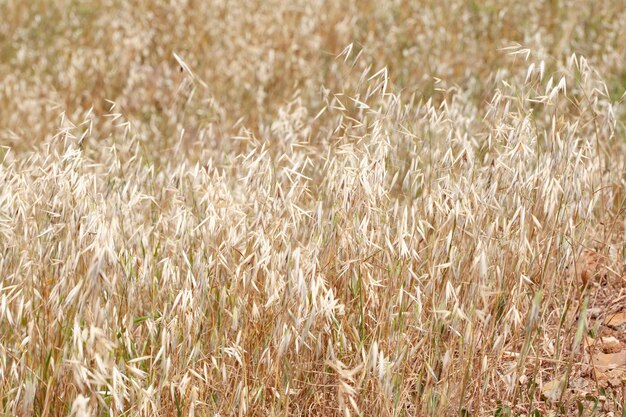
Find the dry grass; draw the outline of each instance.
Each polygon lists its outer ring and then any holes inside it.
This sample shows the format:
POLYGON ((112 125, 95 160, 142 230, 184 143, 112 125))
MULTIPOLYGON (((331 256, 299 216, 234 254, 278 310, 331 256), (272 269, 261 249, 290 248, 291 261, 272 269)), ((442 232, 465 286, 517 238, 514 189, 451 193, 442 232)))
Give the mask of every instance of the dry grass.
MULTIPOLYGON (((626 8, 621 1, 486 2, 324 1, 240 1, 102 2, 8 0, 0 3, 0 334, 0 413, 11 416, 330 415, 423 416, 606 415, 623 413, 625 372, 606 376, 592 370, 587 340, 602 329, 592 320, 620 312, 626 301, 626 155, 624 95, 626 80, 626 8), (561 377, 569 386, 552 399, 541 388, 561 377)), ((616 331, 617 349, 626 346, 625 332, 616 331)))

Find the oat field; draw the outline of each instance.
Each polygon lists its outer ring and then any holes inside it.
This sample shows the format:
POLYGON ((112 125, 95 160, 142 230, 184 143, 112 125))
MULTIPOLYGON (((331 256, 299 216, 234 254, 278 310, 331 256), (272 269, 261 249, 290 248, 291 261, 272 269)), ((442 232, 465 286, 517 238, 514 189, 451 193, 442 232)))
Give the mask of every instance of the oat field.
POLYGON ((99 0, 0 0, 0 416, 526 416, 626 416, 626 3, 620 0, 483 1, 329 0, 99 0))

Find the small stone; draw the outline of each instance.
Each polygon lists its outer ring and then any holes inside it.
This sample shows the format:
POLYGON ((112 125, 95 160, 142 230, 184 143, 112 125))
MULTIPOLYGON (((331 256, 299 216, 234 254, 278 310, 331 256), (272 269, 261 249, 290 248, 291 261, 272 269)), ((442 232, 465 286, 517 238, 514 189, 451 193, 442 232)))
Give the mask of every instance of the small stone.
POLYGON ((586 364, 583 364, 581 367, 581 376, 584 377, 590 377, 592 374, 593 369, 590 365, 586 364))
POLYGON ((619 344, 619 340, 616 338, 612 336, 606 336, 601 338, 602 343, 606 345, 607 344, 619 344))
POLYGON ((570 380, 569 385, 570 389, 574 391, 585 391, 588 386, 588 382, 587 379, 580 377, 575 377, 570 380))
POLYGON ((601 337, 602 351, 605 353, 616 353, 620 351, 621 349, 621 344, 620 342, 617 338, 610 336, 606 337, 601 337))
POLYGON ((599 352, 593 355, 593 361, 596 371, 602 372, 604 373, 610 370, 618 368, 622 368, 626 366, 626 350, 615 353, 611 353, 607 354, 599 352))
POLYGON ((602 309, 597 307, 593 307, 595 308, 589 308, 587 311, 587 317, 591 318, 589 319, 594 319, 599 317, 602 312, 602 309))
POLYGON ((550 401, 555 402, 560 399, 566 384, 565 375, 562 375, 547 383, 542 386, 541 391, 544 398, 550 401))
POLYGON ((584 346, 590 348, 594 346, 597 341, 598 340, 594 338, 589 336, 584 335, 584 346))
POLYGON ((618 327, 623 325, 626 324, 626 311, 622 311, 615 314, 607 316, 605 320, 605 324, 610 327, 618 327))

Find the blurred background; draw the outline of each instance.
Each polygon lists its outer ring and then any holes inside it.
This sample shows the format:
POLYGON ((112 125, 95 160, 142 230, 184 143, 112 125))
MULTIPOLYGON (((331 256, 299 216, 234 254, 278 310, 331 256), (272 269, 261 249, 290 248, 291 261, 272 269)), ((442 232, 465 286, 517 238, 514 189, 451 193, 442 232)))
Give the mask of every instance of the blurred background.
POLYGON ((321 90, 342 91, 359 82, 359 75, 366 69, 388 69, 390 91, 408 97, 442 99, 455 85, 479 105, 491 94, 494 79, 518 68, 523 75, 528 66, 522 53, 513 59, 500 49, 517 44, 530 49, 536 58, 544 61, 547 75, 563 66, 572 54, 583 55, 606 82, 612 99, 618 100, 626 87, 626 3, 619 1, 552 0, 548 1, 369 1, 300 1, 252 0, 248 1, 196 0, 149 1, 5 0, 0 3, 0 121, 0 143, 17 150, 31 147, 59 131, 61 117, 78 124, 90 116, 93 130, 99 130, 99 117, 108 112, 112 101, 152 144, 178 140, 182 128, 186 130, 185 141, 214 147, 219 138, 237 133, 242 126, 259 135, 268 129, 280 108, 297 96, 304 107, 314 114, 323 107, 321 90), (350 71, 337 56, 351 44, 350 71), (173 54, 177 53, 195 75, 196 81, 182 70, 173 54), (444 86, 436 87, 438 78, 444 86))

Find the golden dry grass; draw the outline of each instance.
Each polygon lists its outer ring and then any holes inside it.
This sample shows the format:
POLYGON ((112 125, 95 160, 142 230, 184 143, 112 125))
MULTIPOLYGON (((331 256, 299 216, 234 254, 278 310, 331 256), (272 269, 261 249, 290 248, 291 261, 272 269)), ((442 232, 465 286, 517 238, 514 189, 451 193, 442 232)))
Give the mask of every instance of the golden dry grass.
POLYGON ((184 416, 277 415, 467 416, 618 415, 624 411, 624 369, 619 365, 608 374, 594 369, 594 353, 589 342, 608 332, 615 355, 626 349, 626 334, 613 317, 626 308, 626 153, 624 95, 626 80, 626 6, 620 1, 338 1, 99 1, 4 1, 0 5, 0 276, 0 413, 10 416, 184 416))

